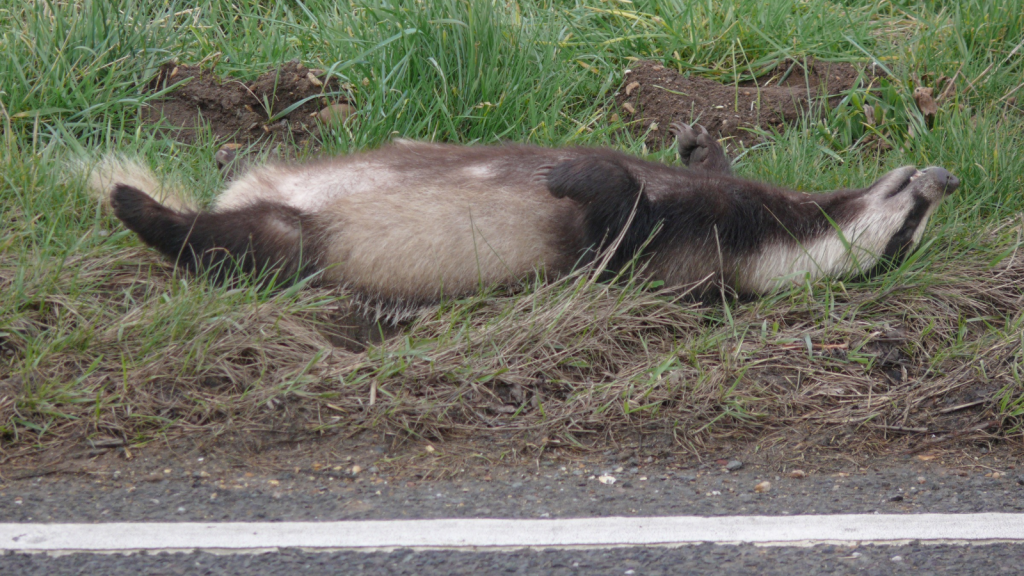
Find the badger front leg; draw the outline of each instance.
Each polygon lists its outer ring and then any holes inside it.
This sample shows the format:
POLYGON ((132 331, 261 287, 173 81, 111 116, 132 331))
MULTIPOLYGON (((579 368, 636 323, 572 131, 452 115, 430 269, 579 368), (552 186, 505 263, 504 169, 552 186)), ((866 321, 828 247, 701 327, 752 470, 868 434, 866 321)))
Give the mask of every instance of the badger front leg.
POLYGON ((726 174, 731 174, 731 163, 719 142, 709 134, 703 126, 695 125, 699 132, 686 123, 678 122, 670 126, 671 133, 677 137, 679 157, 688 168, 726 174))
POLYGON ((316 240, 315 225, 311 218, 290 207, 271 203, 257 203, 241 209, 219 212, 180 212, 164 206, 139 189, 118 183, 111 191, 110 202, 116 216, 143 241, 174 260, 176 265, 194 272, 210 271, 217 280, 223 280, 236 271, 251 274, 266 274, 281 283, 313 273, 319 252, 316 240))
POLYGON ((649 239, 657 223, 654 219, 652 202, 644 192, 642 183, 617 159, 598 156, 583 156, 570 160, 564 161, 551 167, 546 176, 546 184, 551 194, 558 198, 569 198, 577 202, 583 210, 587 234, 586 241, 592 257, 619 240, 619 244, 609 264, 610 269, 616 270, 634 258, 649 239))

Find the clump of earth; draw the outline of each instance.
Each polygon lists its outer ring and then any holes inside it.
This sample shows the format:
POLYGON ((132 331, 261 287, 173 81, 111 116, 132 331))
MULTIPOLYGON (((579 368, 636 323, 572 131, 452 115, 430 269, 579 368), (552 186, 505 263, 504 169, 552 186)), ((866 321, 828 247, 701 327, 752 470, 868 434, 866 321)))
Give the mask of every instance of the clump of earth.
POLYGON ((187 143, 194 141, 199 127, 205 124, 218 140, 230 140, 247 144, 258 141, 280 141, 302 143, 317 131, 317 120, 331 120, 349 115, 352 109, 340 95, 341 87, 336 78, 327 78, 321 70, 309 69, 296 60, 266 72, 253 81, 218 76, 211 71, 195 66, 169 63, 163 66, 147 87, 148 92, 160 91, 186 81, 162 98, 150 101, 143 111, 143 122, 161 125, 173 138, 187 143))
POLYGON ((616 97, 617 113, 638 137, 646 135, 646 145, 656 149, 671 145, 673 140, 668 128, 674 122, 698 123, 727 144, 753 145, 763 140, 759 130, 770 131, 795 122, 802 116, 813 109, 813 104, 823 97, 834 107, 843 92, 875 77, 872 72, 862 72, 853 64, 809 59, 801 62, 783 61, 769 75, 737 84, 723 84, 707 78, 684 75, 657 62, 637 60, 627 71, 616 97))

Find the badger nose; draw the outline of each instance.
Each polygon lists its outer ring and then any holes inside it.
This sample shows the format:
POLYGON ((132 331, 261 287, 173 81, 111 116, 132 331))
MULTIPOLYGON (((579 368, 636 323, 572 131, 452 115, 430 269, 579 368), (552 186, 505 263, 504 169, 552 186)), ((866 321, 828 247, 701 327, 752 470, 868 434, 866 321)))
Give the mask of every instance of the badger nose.
POLYGON ((960 183, 959 179, 943 168, 939 167, 933 167, 928 170, 928 174, 942 187, 944 194, 948 195, 953 193, 958 188, 960 183))

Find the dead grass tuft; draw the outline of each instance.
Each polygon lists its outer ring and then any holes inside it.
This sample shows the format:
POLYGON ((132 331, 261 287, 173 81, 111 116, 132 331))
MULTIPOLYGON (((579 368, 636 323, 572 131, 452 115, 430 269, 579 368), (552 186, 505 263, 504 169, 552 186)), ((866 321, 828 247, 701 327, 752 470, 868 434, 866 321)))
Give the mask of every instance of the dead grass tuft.
POLYGON ((657 432, 694 445, 717 435, 760 436, 799 428, 811 440, 822 437, 847 444, 871 437, 918 435, 921 446, 965 435, 1019 436, 1024 410, 1021 340, 1024 258, 1007 239, 1006 257, 994 266, 965 254, 907 269, 867 284, 817 286, 750 303, 698 304, 663 291, 594 282, 583 274, 509 295, 483 295, 430 309, 397 336, 357 353, 331 345, 331 323, 351 307, 344 295, 312 289, 272 295, 210 287, 199 281, 178 277, 145 250, 125 250, 102 257, 90 255, 15 283, 12 271, 31 268, 10 260, 0 263, 0 282, 20 292, 0 331, 0 425, 4 456, 97 437, 116 437, 130 444, 186 434, 207 437, 247 431, 298 439, 368 428, 429 439, 490 435, 512 445, 553 443, 584 446, 609 433, 657 432))

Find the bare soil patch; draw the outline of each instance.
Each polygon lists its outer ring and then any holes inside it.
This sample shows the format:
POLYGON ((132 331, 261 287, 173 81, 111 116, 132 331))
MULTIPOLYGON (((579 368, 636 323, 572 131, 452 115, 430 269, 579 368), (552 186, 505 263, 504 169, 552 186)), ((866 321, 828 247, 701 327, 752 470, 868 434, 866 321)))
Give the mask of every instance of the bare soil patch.
POLYGON ((838 94, 874 77, 873 73, 863 72, 852 64, 809 59, 801 62, 783 61, 770 74, 753 81, 727 85, 702 77, 684 75, 657 62, 637 61, 630 68, 616 97, 617 112, 638 137, 647 134, 646 141, 649 147, 660 148, 672 144, 673 140, 667 128, 673 122, 697 122, 718 138, 748 146, 758 143, 762 138, 756 130, 766 131, 796 122, 802 115, 812 110, 814 104, 819 98, 828 97, 830 106, 838 103, 838 94))
POLYGON ((197 128, 206 124, 216 138, 249 144, 259 140, 304 143, 316 132, 317 113, 328 106, 346 101, 338 95, 340 87, 336 79, 324 77, 323 71, 306 68, 296 60, 266 72, 252 82, 228 77, 221 77, 198 66, 166 64, 145 89, 150 92, 163 90, 180 82, 185 82, 171 91, 166 98, 151 101, 144 111, 143 122, 164 126, 171 137, 187 143, 194 140, 197 128))

